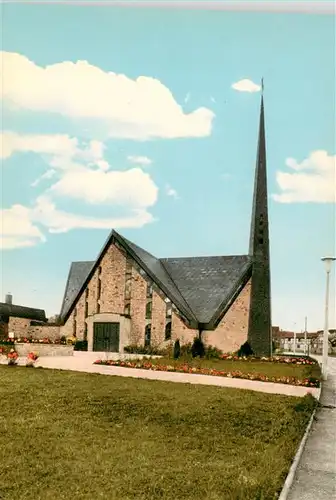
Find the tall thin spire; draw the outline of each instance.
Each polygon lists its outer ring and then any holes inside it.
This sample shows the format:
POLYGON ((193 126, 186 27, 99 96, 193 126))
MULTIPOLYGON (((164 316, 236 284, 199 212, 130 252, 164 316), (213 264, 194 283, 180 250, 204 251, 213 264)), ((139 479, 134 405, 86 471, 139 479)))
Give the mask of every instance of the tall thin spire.
POLYGON ((254 352, 258 355, 270 355, 271 351, 271 302, 270 269, 269 231, 266 156, 265 126, 264 113, 264 84, 262 78, 261 87, 262 94, 261 97, 259 131, 253 202, 249 252, 253 259, 253 263, 248 335, 250 344, 254 352))

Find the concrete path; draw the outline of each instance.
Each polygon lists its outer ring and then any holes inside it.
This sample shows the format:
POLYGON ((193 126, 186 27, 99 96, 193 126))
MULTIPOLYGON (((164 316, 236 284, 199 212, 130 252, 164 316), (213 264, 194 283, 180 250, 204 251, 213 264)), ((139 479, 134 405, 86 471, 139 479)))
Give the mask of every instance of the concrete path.
POLYGON ((68 370, 109 375, 175 382, 208 385, 237 388, 267 393, 302 397, 310 391, 315 397, 319 397, 320 389, 314 388, 300 387, 283 384, 222 377, 205 375, 177 373, 175 372, 163 372, 129 368, 98 365, 94 365, 93 361, 97 359, 97 352, 92 356, 88 356, 82 353, 74 353, 74 356, 50 357, 40 357, 36 363, 36 367, 40 366, 46 368, 68 370))
POLYGON ((316 414, 316 418, 313 424, 309 435, 287 499, 290 500, 330 500, 336 498, 336 358, 328 357, 328 380, 324 382, 320 401, 321 405, 316 414))

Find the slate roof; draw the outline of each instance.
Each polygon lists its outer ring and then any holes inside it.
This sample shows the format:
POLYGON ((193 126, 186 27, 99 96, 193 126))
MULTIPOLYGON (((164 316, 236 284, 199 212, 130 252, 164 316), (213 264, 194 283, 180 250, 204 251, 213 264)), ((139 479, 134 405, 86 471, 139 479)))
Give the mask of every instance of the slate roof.
POLYGON ((175 305, 180 307, 185 314, 190 318, 196 319, 196 318, 187 302, 176 285, 166 269, 162 261, 125 238, 123 236, 122 239, 140 260, 145 265, 152 275, 166 290, 172 301, 175 305))
POLYGON ((230 300, 239 286, 242 276, 246 274, 251 265, 251 257, 244 255, 240 256, 199 257, 183 258, 172 258, 160 259, 174 281, 180 292, 188 304, 200 323, 209 323, 222 304, 230 300))
POLYGON ((33 308, 12 304, 9 304, 0 302, 0 315, 6 317, 15 317, 29 319, 43 322, 47 321, 44 310, 33 308))
POLYGON ((79 262, 72 262, 69 272, 66 287, 61 309, 60 315, 62 319, 68 312, 77 296, 89 273, 96 261, 81 261, 79 262))
POLYGON ((124 247, 127 252, 144 270, 148 275, 186 317, 196 327, 200 322, 204 325, 215 319, 230 303, 241 286, 245 284, 247 275, 251 269, 252 263, 251 257, 246 255, 238 256, 173 258, 159 259, 120 235, 113 230, 95 262, 91 261, 83 262, 73 262, 71 265, 60 315, 64 321, 86 285, 113 238, 124 247))

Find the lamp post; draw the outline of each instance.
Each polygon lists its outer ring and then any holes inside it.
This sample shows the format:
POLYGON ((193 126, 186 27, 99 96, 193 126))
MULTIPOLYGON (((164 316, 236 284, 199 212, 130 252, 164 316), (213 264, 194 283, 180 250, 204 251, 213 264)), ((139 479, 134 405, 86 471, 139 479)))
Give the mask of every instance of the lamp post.
POLYGON ((335 257, 325 257, 321 259, 325 263, 326 277, 326 285, 325 308, 325 318, 323 340, 323 347, 322 370, 322 375, 324 380, 328 379, 327 378, 327 373, 328 351, 328 342, 329 328, 328 324, 329 316, 329 295, 330 273, 332 268, 332 264, 336 259, 335 257))

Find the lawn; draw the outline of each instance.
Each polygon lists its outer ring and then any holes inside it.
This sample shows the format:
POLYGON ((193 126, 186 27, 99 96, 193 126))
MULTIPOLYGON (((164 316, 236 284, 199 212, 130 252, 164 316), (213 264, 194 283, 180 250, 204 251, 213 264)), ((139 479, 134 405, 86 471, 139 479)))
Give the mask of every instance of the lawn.
POLYGON ((1 394, 0 500, 135 500, 163 499, 168 500, 274 500, 281 488, 315 403, 313 397, 297 398, 232 389, 119 377, 52 370, 0 366, 1 394))
MULTIPOLYGON (((311 386, 318 386, 321 374, 319 364, 308 365, 289 363, 269 362, 252 359, 254 360, 204 359, 197 358, 181 359, 175 360, 171 358, 155 358, 129 361, 127 364, 139 367, 149 368, 150 364, 162 366, 175 367, 176 371, 184 371, 185 367, 189 368, 206 369, 220 371, 232 374, 233 377, 238 376, 241 378, 253 378, 247 375, 251 375, 257 379, 263 380, 263 377, 268 377, 271 381, 287 383, 294 383, 299 380, 303 381, 308 379, 314 381, 311 386)), ((118 361, 112 361, 112 365, 125 365, 125 363, 118 361)))

